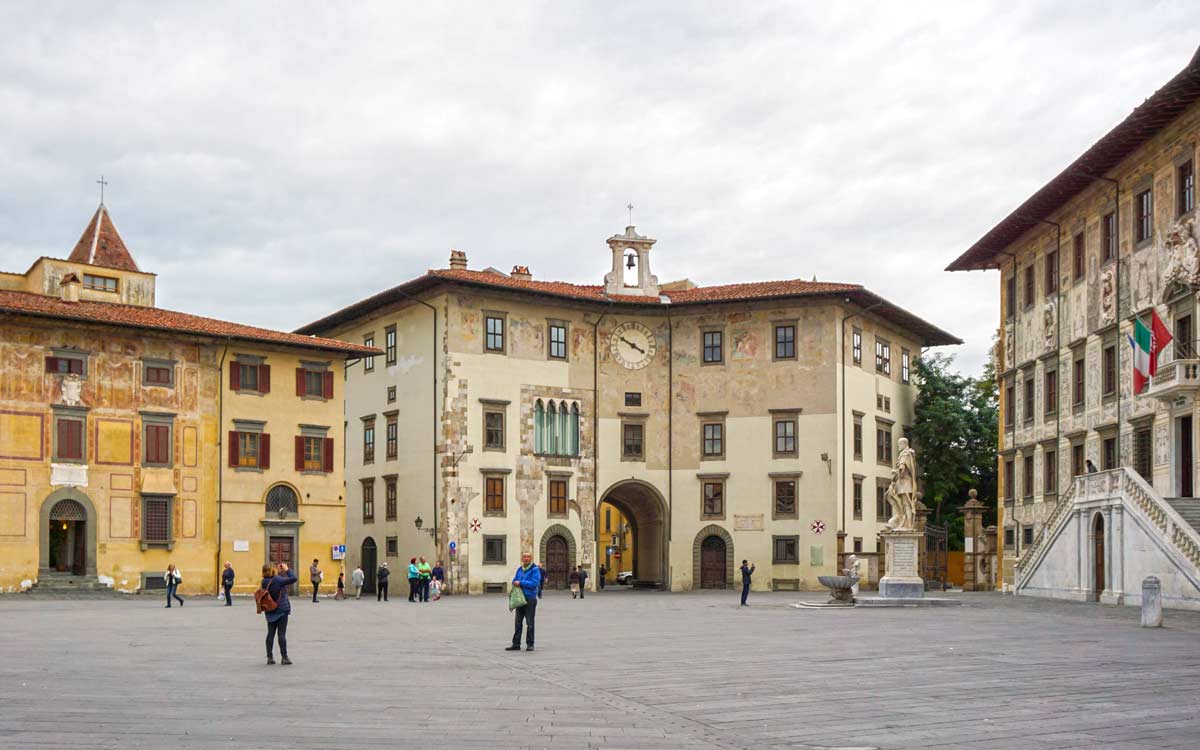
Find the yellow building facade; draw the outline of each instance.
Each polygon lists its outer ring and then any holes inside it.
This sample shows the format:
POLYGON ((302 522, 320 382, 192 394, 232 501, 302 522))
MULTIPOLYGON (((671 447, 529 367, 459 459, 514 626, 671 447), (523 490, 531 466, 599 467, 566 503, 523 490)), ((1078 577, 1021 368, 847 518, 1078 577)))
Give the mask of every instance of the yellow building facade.
POLYGON ((233 562, 239 592, 255 589, 263 561, 284 559, 303 569, 316 557, 333 580, 345 534, 342 483, 343 375, 346 359, 372 350, 339 342, 251 327, 154 308, 154 276, 137 267, 102 205, 68 259, 39 258, 25 274, 0 272, 0 591, 14 591, 33 587, 109 587, 128 592, 159 588, 169 562, 182 571, 184 592, 216 591, 224 561, 233 562))

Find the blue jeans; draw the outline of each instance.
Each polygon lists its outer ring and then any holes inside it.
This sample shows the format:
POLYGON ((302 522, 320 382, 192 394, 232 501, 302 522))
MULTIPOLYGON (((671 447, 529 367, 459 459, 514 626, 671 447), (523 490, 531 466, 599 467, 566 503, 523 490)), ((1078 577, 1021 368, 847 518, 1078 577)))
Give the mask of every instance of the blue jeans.
POLYGON ((744 582, 742 587, 741 602, 742 605, 746 605, 748 594, 750 590, 750 582, 744 582))
POLYGON ((184 600, 176 593, 177 589, 177 584, 168 584, 167 589, 167 608, 171 607, 172 599, 173 598, 179 602, 182 607, 184 600))

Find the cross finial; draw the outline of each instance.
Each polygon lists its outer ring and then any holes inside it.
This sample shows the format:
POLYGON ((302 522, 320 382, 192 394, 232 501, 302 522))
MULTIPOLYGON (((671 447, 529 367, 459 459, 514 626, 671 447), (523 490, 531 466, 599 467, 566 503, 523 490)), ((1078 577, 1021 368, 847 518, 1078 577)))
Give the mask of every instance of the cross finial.
POLYGON ((99 180, 95 181, 100 185, 100 204, 103 205, 104 203, 104 187, 108 184, 103 175, 101 175, 99 180))
POLYGON ((633 225, 632 218, 632 212, 634 207, 631 202, 627 207, 629 214, 629 225, 631 226, 633 225))

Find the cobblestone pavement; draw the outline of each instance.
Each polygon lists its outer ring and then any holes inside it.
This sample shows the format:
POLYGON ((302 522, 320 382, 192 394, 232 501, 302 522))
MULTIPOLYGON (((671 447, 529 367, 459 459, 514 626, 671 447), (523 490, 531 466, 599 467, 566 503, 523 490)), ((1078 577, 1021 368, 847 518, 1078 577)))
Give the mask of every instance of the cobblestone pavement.
POLYGON ((296 601, 289 634, 293 666, 264 666, 263 621, 245 597, 226 609, 210 596, 165 613, 157 596, 117 601, 52 601, 0 596, 0 748, 819 748, 1197 748, 1200 744, 1200 615, 1168 611, 1164 630, 1139 629, 1136 610, 988 595, 964 595, 964 607, 892 610, 793 609, 796 594, 753 594, 750 608, 737 607, 737 592, 680 594, 619 591, 576 599, 549 593, 539 607, 537 652, 506 653, 512 624, 502 597, 451 598, 421 606, 403 601, 296 601))

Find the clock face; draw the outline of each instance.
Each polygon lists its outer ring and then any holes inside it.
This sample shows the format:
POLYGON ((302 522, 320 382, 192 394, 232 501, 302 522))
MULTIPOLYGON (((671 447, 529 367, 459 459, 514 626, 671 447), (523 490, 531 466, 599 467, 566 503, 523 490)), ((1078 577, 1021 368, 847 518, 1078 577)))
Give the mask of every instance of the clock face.
POLYGON ((626 322, 619 325, 612 333, 610 341, 610 349, 613 359, 626 369, 640 369, 646 366, 653 360, 656 350, 656 342, 652 331, 643 324, 636 322, 626 322))

